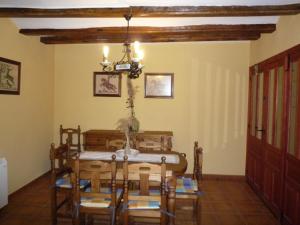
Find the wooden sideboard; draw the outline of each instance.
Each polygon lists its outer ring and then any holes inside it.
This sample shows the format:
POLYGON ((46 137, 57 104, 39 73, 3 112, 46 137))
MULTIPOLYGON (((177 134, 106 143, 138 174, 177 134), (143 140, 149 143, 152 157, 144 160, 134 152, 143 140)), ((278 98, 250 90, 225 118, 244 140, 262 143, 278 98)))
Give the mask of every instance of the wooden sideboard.
MULTIPOLYGON (((84 150, 91 151, 108 151, 109 149, 108 143, 113 140, 126 140, 124 133, 118 130, 89 130, 83 133, 83 144, 84 150)), ((133 139, 133 148, 139 148, 143 143, 148 141, 152 143, 158 143, 161 148, 157 150, 171 151, 172 147, 172 143, 173 131, 143 131, 138 133, 137 133, 133 139)))

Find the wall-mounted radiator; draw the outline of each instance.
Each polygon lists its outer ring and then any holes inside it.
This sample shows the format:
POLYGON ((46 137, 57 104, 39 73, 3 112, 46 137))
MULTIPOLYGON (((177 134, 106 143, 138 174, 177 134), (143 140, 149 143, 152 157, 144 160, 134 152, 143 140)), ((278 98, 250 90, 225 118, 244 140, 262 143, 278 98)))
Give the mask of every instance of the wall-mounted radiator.
POLYGON ((5 158, 0 158, 0 208, 1 208, 8 204, 8 188, 7 171, 7 162, 5 158))

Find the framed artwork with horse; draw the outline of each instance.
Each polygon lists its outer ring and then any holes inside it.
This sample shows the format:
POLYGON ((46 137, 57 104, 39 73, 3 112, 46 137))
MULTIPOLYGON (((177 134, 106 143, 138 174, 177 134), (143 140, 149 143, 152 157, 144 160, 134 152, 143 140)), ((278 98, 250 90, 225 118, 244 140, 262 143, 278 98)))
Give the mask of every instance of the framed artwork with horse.
POLYGON ((94 72, 94 96, 119 97, 121 96, 121 73, 111 72, 94 72))
POLYGON ((16 61, 0 57, 0 94, 20 95, 20 79, 21 67, 21 63, 16 61))

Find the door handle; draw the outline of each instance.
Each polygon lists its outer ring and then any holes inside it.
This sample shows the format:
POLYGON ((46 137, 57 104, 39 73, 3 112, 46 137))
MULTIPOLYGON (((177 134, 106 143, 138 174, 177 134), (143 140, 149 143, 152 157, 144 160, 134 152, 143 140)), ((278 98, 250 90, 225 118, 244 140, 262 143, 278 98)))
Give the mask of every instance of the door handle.
POLYGON ((265 130, 263 129, 256 129, 257 132, 265 132, 265 130))
POLYGON ((258 132, 265 132, 265 129, 258 129, 258 127, 255 127, 255 130, 258 132))

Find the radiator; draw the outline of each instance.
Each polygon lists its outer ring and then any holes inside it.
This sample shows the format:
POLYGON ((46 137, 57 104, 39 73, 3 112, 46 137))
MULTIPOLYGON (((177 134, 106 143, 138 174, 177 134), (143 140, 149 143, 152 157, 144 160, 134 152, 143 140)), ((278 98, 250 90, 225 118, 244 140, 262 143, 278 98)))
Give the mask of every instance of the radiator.
POLYGON ((1 208, 8 204, 8 188, 7 171, 7 162, 5 158, 0 158, 0 208, 1 208))

